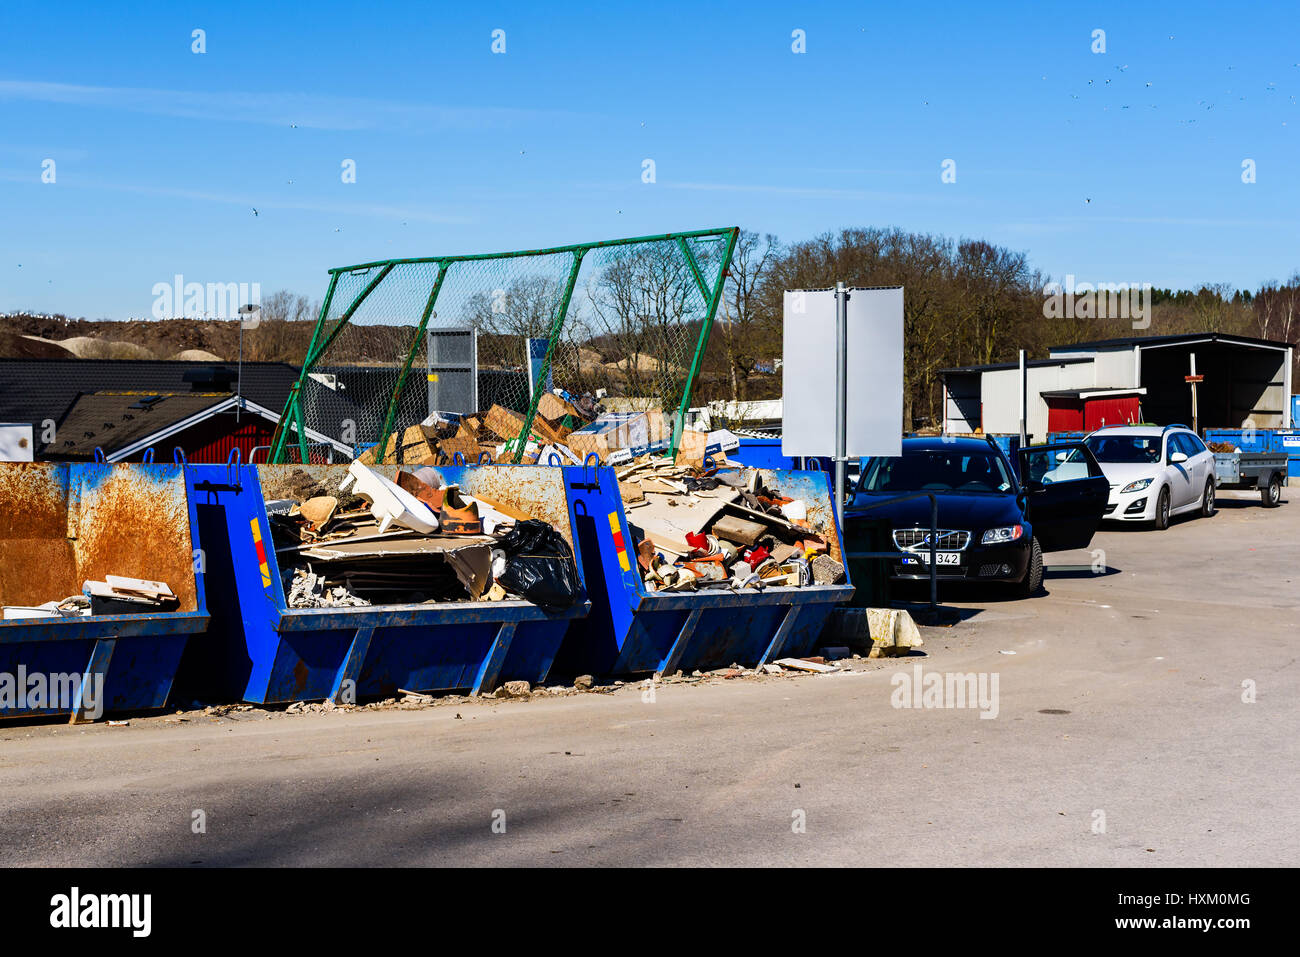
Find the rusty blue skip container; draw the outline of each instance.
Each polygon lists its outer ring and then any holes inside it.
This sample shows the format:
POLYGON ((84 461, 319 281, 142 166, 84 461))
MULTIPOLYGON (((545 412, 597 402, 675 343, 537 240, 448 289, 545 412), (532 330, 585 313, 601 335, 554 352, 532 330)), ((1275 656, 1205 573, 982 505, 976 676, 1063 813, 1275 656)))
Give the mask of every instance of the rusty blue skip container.
POLYGON ((81 593, 83 582, 115 575, 165 582, 177 596, 174 610, 66 618, 20 618, 0 621, 0 717, 68 714, 78 717, 164 708, 188 639, 208 626, 199 536, 182 469, 177 465, 117 464, 6 463, 0 466, 0 605, 30 607, 81 593), (38 696, 34 680, 45 684, 38 696))
MULTIPOLYGON (((735 591, 710 589, 691 592, 650 592, 645 588, 633 545, 634 510, 624 509, 614 468, 590 469, 584 488, 572 490, 582 505, 575 524, 593 607, 590 615, 572 625, 555 666, 558 674, 618 675, 715 669, 735 663, 753 668, 778 658, 811 654, 834 607, 853 596, 846 566, 845 584, 735 591)), ((828 540, 830 556, 844 564, 839 524, 827 472, 758 469, 763 484, 786 496, 807 501, 811 530, 828 540)))
MULTIPOLYGON (((424 693, 451 691, 486 692, 511 679, 543 684, 569 625, 591 608, 584 591, 570 608, 550 612, 523 600, 399 604, 336 608, 294 608, 288 607, 265 502, 294 496, 295 473, 302 472, 334 494, 347 472, 347 465, 189 465, 186 473, 202 536, 210 543, 206 579, 213 619, 208 634, 191 645, 181 671, 183 693, 205 700, 285 703, 303 700, 349 700, 345 689, 352 688, 357 700, 393 696, 400 690, 424 693)), ((573 504, 567 493, 566 473, 583 471, 523 465, 493 467, 437 466, 445 484, 458 483, 464 491, 552 524, 573 546, 573 504)), ((374 465, 370 468, 392 479, 398 466, 374 465)), ((584 572, 577 548, 573 548, 579 584, 584 572)))

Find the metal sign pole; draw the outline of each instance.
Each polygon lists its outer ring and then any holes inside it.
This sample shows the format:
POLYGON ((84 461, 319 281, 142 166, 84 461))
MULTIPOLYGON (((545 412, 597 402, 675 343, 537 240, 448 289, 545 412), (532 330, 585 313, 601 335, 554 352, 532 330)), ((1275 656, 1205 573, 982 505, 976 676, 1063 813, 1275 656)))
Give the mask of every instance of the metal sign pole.
POLYGON ((847 446, 846 439, 847 411, 847 307, 848 291, 844 283, 837 280, 835 293, 836 301, 836 402, 835 407, 836 421, 835 444, 835 489, 837 509, 842 508, 845 502, 847 446))
POLYGON ((1021 349, 1018 356, 1019 370, 1019 441, 1022 448, 1027 445, 1027 382, 1026 351, 1021 349))

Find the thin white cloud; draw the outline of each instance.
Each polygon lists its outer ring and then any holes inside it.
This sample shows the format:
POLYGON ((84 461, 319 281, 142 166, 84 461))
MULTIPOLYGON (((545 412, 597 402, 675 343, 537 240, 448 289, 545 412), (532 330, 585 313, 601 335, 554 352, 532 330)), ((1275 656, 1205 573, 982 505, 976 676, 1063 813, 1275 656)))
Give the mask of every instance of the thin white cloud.
POLYGON ((0 80, 0 100, 46 103, 206 120, 342 131, 389 128, 484 128, 510 125, 525 121, 571 115, 558 111, 489 107, 456 107, 362 98, 290 93, 180 91, 139 88, 89 86, 25 80, 0 80))
MULTIPOLYGON (((248 210, 251 218, 253 207, 260 212, 268 210, 292 210, 318 212, 341 216, 361 216, 445 224, 464 224, 472 222, 470 218, 418 208, 383 204, 339 203, 260 197, 211 192, 172 187, 108 183, 62 177, 58 182, 60 187, 106 190, 144 195, 168 197, 184 200, 242 206, 248 210)), ((23 173, 10 170, 0 170, 0 181, 30 184, 39 184, 39 174, 23 173)))

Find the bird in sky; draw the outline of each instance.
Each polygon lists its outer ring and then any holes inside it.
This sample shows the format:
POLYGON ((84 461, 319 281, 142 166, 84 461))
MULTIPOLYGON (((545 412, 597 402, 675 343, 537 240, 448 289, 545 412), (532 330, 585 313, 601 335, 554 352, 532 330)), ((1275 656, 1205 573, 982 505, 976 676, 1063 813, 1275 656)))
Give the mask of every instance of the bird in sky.
POLYGON ((252 212, 255 217, 259 216, 259 212, 256 208, 252 208, 252 212))

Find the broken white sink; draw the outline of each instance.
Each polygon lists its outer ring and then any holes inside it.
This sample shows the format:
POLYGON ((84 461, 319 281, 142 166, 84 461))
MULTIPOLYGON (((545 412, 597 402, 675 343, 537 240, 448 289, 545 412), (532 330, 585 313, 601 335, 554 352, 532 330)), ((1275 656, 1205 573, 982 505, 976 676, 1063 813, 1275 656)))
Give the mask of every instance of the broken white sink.
POLYGON ((349 465, 348 474, 340 484, 340 490, 345 491, 355 483, 355 494, 370 501, 370 511, 379 524, 378 532, 383 533, 394 523, 424 534, 430 534, 438 530, 438 518, 426 505, 392 481, 370 469, 360 462, 354 461, 349 465))

